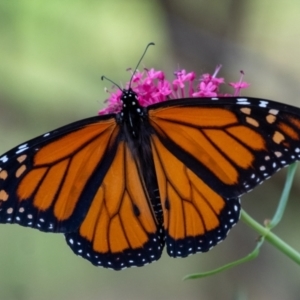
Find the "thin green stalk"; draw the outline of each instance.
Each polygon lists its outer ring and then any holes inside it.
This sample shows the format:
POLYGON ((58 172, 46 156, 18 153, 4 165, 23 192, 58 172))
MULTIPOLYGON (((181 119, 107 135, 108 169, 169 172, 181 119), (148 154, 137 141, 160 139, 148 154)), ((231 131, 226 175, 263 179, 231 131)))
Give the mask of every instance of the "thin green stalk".
POLYGON ((268 228, 274 228, 281 220, 285 210, 289 197, 290 192, 293 182, 294 177, 297 167, 298 163, 294 163, 288 167, 288 170, 285 184, 276 211, 272 219, 267 225, 268 228))
POLYGON ((241 218, 245 223, 256 231, 275 247, 282 252, 287 255, 287 256, 298 264, 300 264, 300 253, 298 252, 286 243, 276 235, 272 232, 271 233, 270 229, 263 226, 256 221, 249 215, 243 210, 241 212, 241 218))
POLYGON ((234 267, 238 265, 249 261, 252 260, 258 256, 259 254, 260 247, 261 247, 264 241, 264 238, 261 238, 254 250, 250 253, 244 257, 231 263, 229 263, 223 266, 213 270, 206 272, 191 274, 184 277, 183 280, 192 279, 196 279, 205 277, 209 276, 222 272, 226 270, 234 267))

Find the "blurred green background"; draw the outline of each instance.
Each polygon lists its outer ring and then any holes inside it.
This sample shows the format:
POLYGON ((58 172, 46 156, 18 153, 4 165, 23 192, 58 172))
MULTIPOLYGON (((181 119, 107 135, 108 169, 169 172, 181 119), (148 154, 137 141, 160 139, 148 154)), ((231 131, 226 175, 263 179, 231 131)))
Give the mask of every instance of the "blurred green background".
MULTIPOLYGON (((246 80, 252 84, 246 95, 268 98, 300 106, 300 64, 299 60, 300 38, 300 4, 298 0, 277 1, 257 0, 248 1, 228 0, 216 1, 122 0, 0 0, 0 153, 4 152, 14 146, 42 133, 76 120, 95 115, 107 97, 104 88, 112 85, 99 79, 103 74, 119 83, 125 83, 129 78, 126 68, 135 66, 148 42, 155 42, 156 46, 149 49, 142 66, 161 68, 170 74, 179 66, 199 73, 212 72, 217 64, 224 64, 221 74, 231 81, 236 81, 242 68, 246 74, 246 80)), ((135 268, 117 272, 95 267, 85 260, 74 255, 65 242, 63 235, 47 234, 14 225, 0 225, 0 299, 62 299, 67 300, 88 299, 242 299, 300 299, 300 268, 272 247, 265 244, 260 255, 256 260, 218 275, 200 280, 182 282, 181 278, 186 274, 209 270, 241 257, 251 251, 255 244, 256 234, 240 222, 231 232, 226 240, 208 253, 195 255, 184 259, 172 259, 165 255, 157 262, 142 268, 135 268)), ((242 206, 260 222, 272 216, 280 194, 285 172, 281 171, 254 191, 243 197, 242 206)), ((283 220, 275 232, 296 249, 300 249, 300 187, 298 174, 293 189, 293 193, 283 220)))

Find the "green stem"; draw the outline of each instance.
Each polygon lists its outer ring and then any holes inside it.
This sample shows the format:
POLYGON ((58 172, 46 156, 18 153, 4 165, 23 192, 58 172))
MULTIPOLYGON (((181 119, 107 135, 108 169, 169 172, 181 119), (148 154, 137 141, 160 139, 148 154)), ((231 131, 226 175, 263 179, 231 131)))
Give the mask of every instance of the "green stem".
POLYGON ((248 225, 256 231, 262 236, 269 242, 279 250, 285 254, 291 259, 298 264, 300 264, 300 253, 291 247, 276 235, 267 228, 263 226, 257 222, 249 215, 243 210, 241 212, 241 219, 248 225))
POLYGON ((240 259, 222 266, 216 269, 206 272, 191 274, 184 277, 183 280, 192 279, 196 279, 205 277, 209 276, 222 272, 226 270, 234 267, 241 264, 249 261, 256 258, 259 254, 260 248, 262 245, 264 241, 264 238, 261 238, 261 239, 257 244, 254 250, 250 253, 244 257, 240 259))
POLYGON ((275 227, 281 220, 285 211, 286 206, 289 199, 289 196, 293 181, 296 171, 297 167, 297 163, 293 163, 295 164, 290 165, 287 172, 287 175, 284 187, 275 213, 272 219, 267 226, 267 227, 271 229, 275 227))

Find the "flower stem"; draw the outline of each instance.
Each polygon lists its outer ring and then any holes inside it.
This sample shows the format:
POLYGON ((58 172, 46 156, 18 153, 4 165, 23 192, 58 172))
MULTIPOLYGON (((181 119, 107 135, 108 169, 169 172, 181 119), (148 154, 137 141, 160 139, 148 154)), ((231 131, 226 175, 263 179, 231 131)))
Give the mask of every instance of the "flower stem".
POLYGON ((289 196, 290 192, 293 182, 297 167, 297 163, 294 163, 288 167, 287 175, 284 187, 275 213, 271 221, 267 223, 267 227, 271 229, 278 225, 278 224, 281 220, 285 211, 286 206, 289 199, 289 196))
POLYGON ((256 231, 262 236, 266 238, 265 239, 279 250, 285 254, 291 259, 295 262, 300 265, 300 253, 298 252, 281 239, 267 228, 263 226, 257 222, 249 215, 243 210, 241 212, 241 218, 245 223, 256 231))

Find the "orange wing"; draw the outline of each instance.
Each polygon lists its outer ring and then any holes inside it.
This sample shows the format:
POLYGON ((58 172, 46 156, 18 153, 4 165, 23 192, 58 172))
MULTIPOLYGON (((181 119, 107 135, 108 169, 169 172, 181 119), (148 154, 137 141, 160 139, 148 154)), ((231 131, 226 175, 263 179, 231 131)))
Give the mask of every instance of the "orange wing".
POLYGON ((181 101, 179 105, 164 107, 149 111, 150 123, 166 148, 168 149, 209 186, 224 198, 235 198, 250 190, 284 166, 299 159, 300 136, 298 132, 300 128, 299 109, 287 107, 276 102, 259 100, 251 98, 245 100, 237 98, 220 98, 219 102, 202 98, 194 100, 194 106, 187 106, 193 101, 181 101), (289 113, 288 109, 295 109, 289 113), (244 101, 236 103, 239 99, 244 101))
POLYGON ((300 109, 271 101, 251 98, 228 98, 207 98, 174 100, 148 107, 149 120, 154 132, 152 136, 152 148, 162 204, 167 247, 168 253, 172 256, 184 256, 197 252, 207 251, 212 246, 223 239, 232 225, 238 220, 239 212, 238 196, 250 190, 284 166, 300 159, 300 109))
POLYGON ((39 229, 43 231, 64 232, 78 228, 84 217, 93 198, 93 186, 101 182, 109 166, 109 156, 114 156, 116 145, 116 139, 119 129, 114 118, 103 119, 97 117, 80 121, 66 126, 43 135, 13 149, 0 158, 0 223, 14 223, 39 229), (94 174, 97 169, 98 178, 94 178, 94 174))
POLYGON ((102 266, 118 270, 128 267, 135 266, 142 266, 160 258, 163 246, 163 240, 148 198, 147 192, 135 161, 129 149, 128 145, 123 141, 120 141, 116 154, 112 163, 96 193, 92 203, 83 222, 77 231, 66 234, 66 241, 75 253, 89 260, 95 265, 102 266))
POLYGON ((175 156, 168 150, 164 146, 156 136, 152 136, 152 149, 162 205, 163 211, 167 250, 169 255, 173 257, 184 257, 190 254, 207 251, 212 247, 225 238, 230 228, 238 221, 240 209, 239 199, 235 198, 231 199, 225 199, 213 190, 191 170, 187 167, 175 156))

